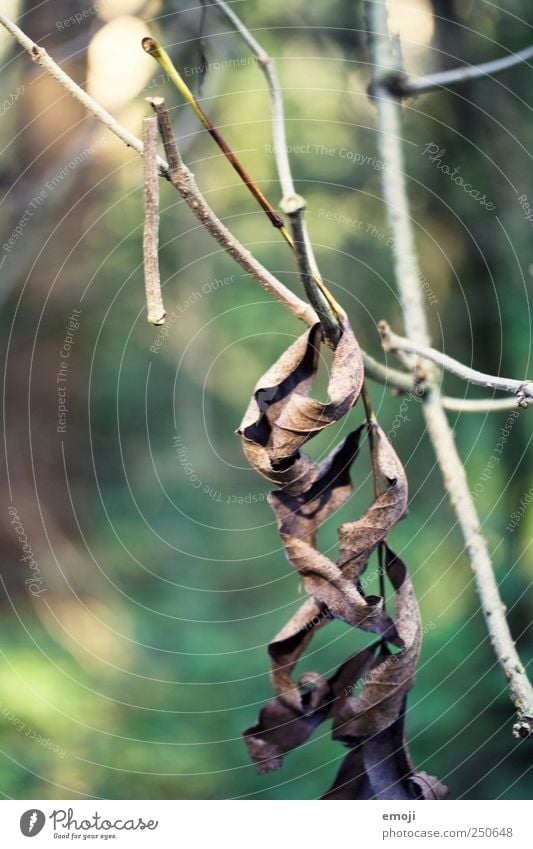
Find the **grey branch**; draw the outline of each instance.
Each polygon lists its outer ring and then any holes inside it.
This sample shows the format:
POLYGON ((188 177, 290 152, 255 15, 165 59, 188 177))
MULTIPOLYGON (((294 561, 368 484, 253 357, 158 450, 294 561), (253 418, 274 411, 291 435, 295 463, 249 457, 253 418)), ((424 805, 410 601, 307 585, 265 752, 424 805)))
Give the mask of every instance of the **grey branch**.
POLYGON ((144 164, 144 210, 143 253, 145 286, 147 306, 147 317, 149 322, 155 325, 164 325, 166 314, 162 299, 158 256, 159 234, 159 181, 157 165, 157 117, 146 117, 143 122, 144 164))
POLYGON ((419 345, 406 338, 393 333, 387 322, 383 321, 378 325, 382 340, 383 350, 388 351, 402 351, 412 353, 429 360, 451 373, 470 383, 515 394, 518 398, 518 402, 525 406, 533 400, 533 382, 513 379, 490 375, 471 368, 451 357, 431 347, 419 345))
POLYGON ((476 65, 468 65, 418 78, 408 77, 399 83, 401 95, 414 95, 442 88, 450 88, 471 80, 494 75, 527 61, 533 57, 533 44, 520 51, 501 58, 476 65))
POLYGON ((520 404, 519 400, 515 397, 498 399, 491 398, 481 399, 470 399, 442 396, 441 399, 442 406, 449 411, 473 413, 494 412, 516 409, 520 404))
MULTIPOLYGON (((388 29, 386 0, 366 0, 369 23, 369 37, 373 70, 372 95, 375 99, 381 155, 385 165, 383 169, 383 189, 394 246, 395 274, 404 312, 408 338, 427 353, 430 342, 419 277, 413 232, 404 177, 399 120, 400 105, 397 97, 383 81, 402 77, 400 63, 393 51, 388 29)), ((505 615, 486 540, 480 530, 480 522, 448 420, 444 411, 438 390, 435 386, 424 397, 423 409, 429 436, 441 470, 445 486, 463 536, 488 632, 498 661, 507 681, 510 697, 520 714, 513 730, 518 737, 533 734, 533 689, 516 650, 505 615)))
POLYGON ((282 210, 288 217, 290 222, 296 260, 299 273, 307 298, 319 317, 325 336, 331 347, 335 347, 341 335, 341 330, 339 322, 321 288, 317 285, 310 262, 310 254, 308 250, 307 234, 303 217, 303 211, 305 207, 305 200, 300 195, 294 195, 288 200, 284 198, 281 205, 282 210))
POLYGON ((392 234, 394 270, 408 336, 418 344, 429 345, 429 335, 422 290, 419 284, 420 275, 405 183, 403 176, 405 170, 400 139, 400 124, 398 102, 386 82, 399 74, 398 59, 394 55, 388 34, 387 15, 384 0, 365 1, 369 19, 369 38, 371 47, 373 71, 372 94, 377 112, 378 145, 381 157, 387 167, 383 169, 382 185, 389 226, 392 234))
POLYGON ((274 155, 282 194, 281 208, 289 217, 299 273, 307 296, 319 315, 326 336, 335 344, 340 336, 340 328, 331 306, 317 282, 322 280, 304 218, 305 202, 296 192, 289 158, 286 134, 283 95, 275 64, 269 55, 254 37, 241 19, 224 0, 214 0, 214 3, 234 26, 254 55, 266 78, 271 97, 272 111, 272 126, 274 155))
POLYGON ((234 26, 255 56, 266 78, 270 92, 272 104, 272 114, 273 144, 280 183, 284 198, 296 194, 288 154, 282 92, 275 65, 269 55, 257 41, 240 18, 224 0, 214 0, 214 3, 234 26))
MULTIPOLYGON (((14 37, 29 54, 35 60, 69 93, 105 126, 127 145, 143 156, 143 143, 117 121, 92 98, 85 92, 40 48, 10 19, 0 12, 0 22, 14 37)), ((410 392, 415 386, 410 376, 381 364, 368 354, 364 354, 366 370, 369 377, 392 388, 402 392, 410 392)), ((286 305, 297 317, 311 325, 319 319, 311 308, 273 277, 265 268, 265 288, 282 301, 287 292, 290 297, 291 306, 286 305)), ((169 164, 158 156, 157 161, 160 174, 168 179, 169 164)), ((245 262, 254 262, 261 270, 262 268, 240 244, 238 249, 245 262)), ((234 237, 224 227, 228 243, 239 245, 234 237)))
POLYGON ((529 736, 533 731, 533 689, 518 655, 506 618, 506 610, 500 595, 486 541, 481 532, 478 515, 473 501, 463 465, 458 453, 450 427, 438 396, 431 393, 424 404, 425 416, 428 432, 443 474, 444 482, 464 537, 466 549, 474 574, 477 591, 493 649, 506 678, 510 696, 520 715, 520 720, 514 724, 515 736, 529 736))

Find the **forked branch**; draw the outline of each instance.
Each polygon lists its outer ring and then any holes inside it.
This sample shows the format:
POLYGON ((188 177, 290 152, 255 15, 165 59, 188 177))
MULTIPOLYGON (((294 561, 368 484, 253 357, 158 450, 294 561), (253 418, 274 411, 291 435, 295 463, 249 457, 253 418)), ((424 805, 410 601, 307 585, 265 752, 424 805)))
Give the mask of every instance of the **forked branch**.
MULTIPOLYGON (((384 196, 394 245, 395 274, 404 312, 408 338, 426 354, 430 351, 429 335, 418 270, 418 265, 404 174, 400 127, 400 95, 387 85, 387 80, 402 74, 399 57, 393 49, 388 29, 386 0, 366 0, 369 25, 368 30, 373 70, 372 95, 376 104, 380 152, 385 165, 382 171, 384 196)), ((516 736, 533 735, 533 689, 518 655, 509 628, 486 541, 481 531, 478 515, 438 390, 435 385, 425 396, 423 407, 429 437, 437 457, 447 491, 465 542, 488 632, 497 658, 507 681, 510 696, 520 715, 513 729, 516 736)))
POLYGON ((431 361, 445 370, 457 376, 470 383, 498 390, 512 393, 517 396, 517 403, 523 406, 528 406, 533 400, 533 382, 513 379, 490 375, 471 368, 446 354, 428 346, 418 345, 410 340, 394 333, 387 322, 381 321, 378 326, 381 335, 383 350, 388 351, 403 351, 415 354, 431 361))
MULTIPOLYGON (((63 88, 77 100, 96 118, 128 146, 135 150, 138 154, 143 155, 143 142, 122 125, 69 77, 54 60, 1 11, 0 22, 27 52, 33 60, 38 62, 63 88)), ((213 235, 225 250, 229 252, 228 245, 235 251, 231 254, 261 285, 289 309, 298 318, 310 325, 319 320, 312 308, 288 289, 269 272, 260 265, 221 222, 213 235), (254 273, 245 266, 252 263, 254 273), (242 262, 237 258, 237 254, 241 257, 242 262)), ((411 376, 387 367, 364 352, 365 365, 367 376, 400 392, 408 392, 417 389, 411 376)), ((169 180, 169 164, 158 156, 157 163, 160 175, 169 180)), ((211 223, 217 217, 209 210, 211 223)), ((311 265, 313 268, 313 259, 308 247, 311 265)))

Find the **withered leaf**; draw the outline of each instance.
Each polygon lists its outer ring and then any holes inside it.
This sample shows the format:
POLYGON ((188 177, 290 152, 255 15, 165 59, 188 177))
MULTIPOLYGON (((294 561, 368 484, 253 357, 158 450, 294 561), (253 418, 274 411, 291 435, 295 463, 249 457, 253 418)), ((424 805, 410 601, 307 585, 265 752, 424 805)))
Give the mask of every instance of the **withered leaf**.
POLYGON ((384 730, 369 737, 352 741, 352 748, 342 763, 332 786, 322 798, 328 800, 386 799, 391 800, 444 799, 448 789, 435 778, 424 773, 415 772, 405 738, 404 724, 405 718, 405 696, 397 719, 384 730))
POLYGON ((411 781, 415 787, 417 794, 417 798, 428 800, 441 800, 447 797, 448 793, 448 788, 435 777, 429 775, 423 771, 413 773, 411 781))
POLYGON ((308 542, 315 548, 317 531, 322 523, 345 502, 352 492, 351 467, 359 453, 361 435, 367 429, 363 424, 345 438, 316 469, 314 477, 305 491, 297 495, 283 490, 274 491, 269 498, 281 526, 290 523, 293 535, 308 542))
POLYGON ((307 396, 317 369, 322 332, 319 324, 315 326, 295 342, 263 376, 256 385, 253 396, 237 433, 241 436, 244 453, 252 466, 262 475, 278 485, 299 491, 310 486, 317 468, 306 456, 299 453, 302 445, 324 428, 339 420, 355 403, 360 393, 364 374, 362 353, 349 325, 345 325, 333 357, 328 388, 328 400, 325 404, 307 396))
POLYGON ((338 564, 345 576, 353 580, 359 578, 366 567, 370 555, 390 531, 405 514, 407 508, 408 488, 405 470, 386 436, 378 424, 373 424, 374 432, 377 438, 377 445, 375 451, 375 459, 376 469, 386 483, 386 490, 379 495, 359 520, 342 525, 339 530, 340 550, 338 564))
POLYGON ((402 648, 394 655, 385 650, 373 669, 367 674, 362 691, 357 697, 350 696, 339 707, 333 730, 333 737, 349 742, 353 738, 379 733, 393 723, 398 717, 406 694, 413 684, 415 671, 421 647, 421 626, 419 610, 405 563, 384 543, 385 567, 386 573, 396 593, 396 610, 395 625, 398 637, 394 642, 402 648))
POLYGON ((345 326, 334 355, 328 389, 328 401, 324 404, 308 397, 318 365, 321 331, 318 325, 297 340, 259 381, 238 433, 250 463, 260 473, 280 487, 269 496, 288 559, 302 577, 309 597, 269 644, 272 681, 276 697, 261 710, 258 723, 244 733, 246 744, 259 772, 278 770, 285 754, 306 742, 316 727, 326 719, 333 719, 333 737, 348 744, 349 750, 325 799, 389 799, 444 798, 447 791, 439 781, 423 772, 415 772, 404 737, 404 716, 407 693, 412 685, 421 642, 420 615, 405 565, 384 542, 388 533, 406 513, 408 492, 406 474, 391 444, 375 419, 350 434, 321 464, 312 462, 300 449, 313 436, 342 417, 358 399, 363 379, 362 354, 349 326, 345 326), (317 534, 322 522, 347 500, 352 490, 350 469, 358 454, 361 434, 366 427, 370 428, 373 466, 378 494, 362 517, 339 527, 339 554, 336 564, 317 550, 317 534), (295 668, 315 633, 334 617, 364 630, 379 634, 379 642, 350 656, 329 679, 316 672, 305 671, 294 681, 295 668), (382 569, 395 590, 395 622, 386 614, 382 596, 365 596, 363 575, 372 554, 377 549, 382 569))
POLYGON ((342 762, 333 784, 322 798, 324 800, 368 800, 372 798, 372 790, 369 779, 364 766, 362 747, 358 746, 349 751, 342 762))
POLYGON ((349 474, 351 465, 357 456, 362 428, 350 434, 317 471, 308 489, 301 493, 274 491, 268 498, 277 518, 280 534, 289 560, 302 576, 306 590, 320 604, 327 606, 333 616, 360 628, 395 639, 392 623, 383 611, 383 598, 364 595, 361 587, 354 583, 366 566, 370 554, 405 512, 407 500, 407 486, 405 472, 392 447, 380 428, 376 425, 377 446, 376 455, 377 467, 387 485, 387 490, 379 495, 360 520, 340 526, 340 552, 338 565, 316 550, 316 534, 321 522, 349 496, 351 489, 349 474))
MULTIPOLYGON (((378 643, 351 656, 329 680, 315 673, 304 673, 300 678, 297 685, 290 683, 298 697, 291 697, 289 691, 269 702, 260 712, 258 723, 244 732, 244 740, 259 773, 274 771, 281 766, 284 755, 305 742, 319 724, 334 715, 339 699, 345 697, 345 689, 353 680, 357 680, 371 667, 378 643)), ((292 670, 303 648, 302 643, 298 641, 299 632, 294 633, 292 645, 290 636, 281 640, 283 632, 279 632, 279 662, 284 657, 292 670)), ((290 621, 296 624, 298 614, 290 621)))
POLYGON ((379 634, 386 634, 391 632, 392 623, 383 610, 383 599, 378 596, 365 596, 352 581, 345 577, 337 565, 319 552, 306 541, 284 532, 290 530, 290 526, 284 525, 280 532, 288 559, 302 577, 305 589, 318 603, 326 606, 334 617, 366 631, 379 634))
MULTIPOLYGON (((297 710, 302 710, 301 693, 291 676, 297 661, 309 643, 315 633, 329 621, 330 613, 326 607, 319 604, 311 597, 304 602, 289 621, 273 639, 269 644, 268 650, 271 660, 271 677, 275 693, 281 697, 285 703, 292 706, 297 710)), ((314 690, 323 689, 321 676, 314 676, 314 690)))

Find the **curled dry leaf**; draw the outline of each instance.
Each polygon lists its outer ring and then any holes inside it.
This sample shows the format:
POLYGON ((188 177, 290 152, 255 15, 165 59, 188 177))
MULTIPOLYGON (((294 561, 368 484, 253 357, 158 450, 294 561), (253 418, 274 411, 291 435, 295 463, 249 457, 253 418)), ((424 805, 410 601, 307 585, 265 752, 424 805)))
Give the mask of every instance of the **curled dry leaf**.
POLYGON ((424 773, 415 771, 405 738, 405 696, 399 709, 399 715, 392 724, 369 738, 363 738, 353 742, 352 747, 342 763, 332 786, 322 798, 328 800, 348 800, 371 799, 399 800, 434 799, 445 799, 448 789, 435 778, 424 773))
POLYGON ((320 464, 314 463, 299 450, 311 437, 340 418, 358 400, 363 376, 361 353, 350 328, 346 326, 333 358, 326 405, 308 397, 317 368, 321 331, 317 325, 297 340, 259 381, 240 428, 244 451, 254 468, 280 487, 269 495, 287 557, 302 577, 309 596, 269 645, 272 682, 276 697, 261 710, 258 723, 244 733, 245 741, 259 772, 267 772, 280 768, 284 755, 306 742, 316 727, 327 719, 333 719, 333 737, 347 744, 350 749, 325 799, 385 798, 390 799, 444 798, 447 790, 434 778, 414 770, 404 738, 405 696, 412 685, 421 642, 420 616, 406 566, 385 543, 386 536, 406 513, 408 492, 405 470, 386 436, 375 420, 367 426, 373 429, 371 444, 374 474, 384 486, 362 517, 339 527, 339 554, 336 564, 317 549, 317 536, 320 526, 352 493, 351 468, 358 455, 361 436, 367 424, 352 433, 320 464), (307 670, 294 679, 295 667, 317 631, 334 618, 379 635, 379 641, 349 657, 330 678, 307 670), (365 596, 363 576, 372 553, 378 550, 382 570, 395 591, 395 621, 386 614, 382 596, 365 596))
POLYGON ((396 642, 403 648, 393 655, 383 640, 349 658, 328 681, 315 673, 302 674, 295 686, 290 675, 315 630, 330 620, 329 612, 308 600, 270 645, 269 651, 273 660, 273 677, 279 695, 262 710, 257 725, 244 733, 251 754, 260 771, 278 768, 284 754, 307 740, 318 724, 327 719, 333 719, 333 737, 348 744, 351 749, 332 788, 324 798, 443 798, 444 789, 437 780, 423 774, 415 775, 403 735, 403 717, 406 695, 412 685, 421 642, 421 633, 418 609, 406 568, 402 561, 387 547, 385 553, 385 571, 396 593, 396 642))
POLYGON ((318 470, 309 489, 302 493, 294 494, 283 491, 274 491, 268 498, 277 518, 280 534, 288 559, 303 577, 305 589, 320 604, 328 608, 332 616, 362 629, 396 640, 397 635, 390 619, 383 611, 383 599, 375 596, 365 596, 358 581, 367 565, 370 555, 391 529, 405 514, 407 502, 407 480, 402 465, 383 431, 375 424, 377 438, 376 467, 386 483, 387 489, 376 498, 371 506, 359 520, 340 526, 340 558, 336 565, 316 549, 316 536, 319 525, 347 498, 351 491, 349 475, 351 465, 357 456, 362 428, 349 435, 318 470))
POLYGON ((321 325, 316 325, 297 340, 262 377, 256 385, 252 399, 237 433, 241 436, 244 452, 251 465, 262 475, 274 483, 296 492, 310 486, 317 472, 315 465, 299 451, 302 445, 323 429, 337 421, 353 406, 360 394, 364 373, 362 353, 349 325, 345 325, 333 358, 328 386, 328 400, 325 404, 308 396, 318 366, 320 345, 322 338, 321 325))
POLYGON ((396 612, 395 625, 398 637, 395 643, 402 648, 396 653, 382 656, 366 677, 362 692, 357 697, 349 696, 339 708, 333 730, 333 737, 348 742, 354 738, 378 733, 393 723, 398 717, 404 697, 413 684, 415 671, 421 647, 421 626, 419 610, 405 563, 384 543, 385 571, 396 593, 396 612))
POLYGON ((390 442, 378 424, 373 424, 373 428, 376 436, 375 461, 376 469, 386 485, 385 491, 378 495, 371 506, 359 520, 342 525, 339 530, 340 550, 338 564, 344 574, 352 580, 357 580, 365 569, 371 554, 406 513, 407 508, 408 488, 406 473, 390 442))
MULTIPOLYGON (((295 708, 280 698, 273 699, 261 710, 258 723, 244 732, 245 742, 260 774, 281 768, 283 756, 306 741, 318 725, 335 714, 337 704, 344 695, 349 682, 360 678, 372 666, 377 644, 356 653, 348 659, 329 680, 312 673, 300 678, 299 686, 302 696, 302 702, 299 708, 295 708)), ((291 646, 286 646, 289 663, 292 663, 291 646)))

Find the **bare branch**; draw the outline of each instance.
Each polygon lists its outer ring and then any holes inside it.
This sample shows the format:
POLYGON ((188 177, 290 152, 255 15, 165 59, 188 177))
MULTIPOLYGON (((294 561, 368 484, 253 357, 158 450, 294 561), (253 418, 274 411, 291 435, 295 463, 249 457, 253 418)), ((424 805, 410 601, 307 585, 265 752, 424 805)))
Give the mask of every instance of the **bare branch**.
POLYGON ((366 1, 370 24, 369 31, 373 68, 372 96, 377 110, 378 142, 381 157, 387 167, 383 169, 382 185, 389 226, 393 236, 393 248, 394 270, 408 337, 418 344, 429 345, 429 334, 422 289, 419 284, 420 275, 405 183, 403 176, 405 169, 401 144, 399 111, 397 99, 388 86, 388 81, 400 74, 399 61, 394 55, 388 32, 386 7, 384 0, 366 1))
POLYGON ((425 384, 419 381, 411 374, 390 368, 381 363, 363 350, 363 355, 365 370, 365 376, 375 381, 385 385, 391 389, 401 393, 412 393, 418 397, 422 397, 425 391, 425 384))
MULTIPOLYGON (((480 530, 480 523, 462 463, 437 388, 433 387, 425 396, 423 409, 428 431, 458 523, 461 529, 489 635, 497 658, 507 681, 510 697, 519 713, 519 721, 515 723, 513 731, 518 736, 533 735, 533 689, 525 673, 510 633, 486 541, 480 530)), ((404 311, 408 337, 426 352, 430 343, 419 278, 413 233, 405 184, 399 125, 399 101, 384 81, 402 73, 398 58, 394 56, 388 31, 386 0, 366 0, 369 20, 369 38, 374 69, 372 91, 376 106, 381 155, 385 165, 383 169, 383 188, 394 245, 395 273, 404 311)))
POLYGON ((282 210, 288 216, 291 227, 295 256, 300 276, 307 298, 319 316, 326 340, 330 342, 331 348, 335 347, 341 335, 341 330, 338 319, 331 307, 330 303, 319 286, 310 264, 310 257, 307 247, 305 226, 303 216, 305 205, 304 199, 298 195, 282 199, 282 210))
POLYGON ((282 89, 274 62, 269 55, 253 36, 240 18, 224 0, 214 0, 214 3, 235 27, 255 56, 266 78, 271 97, 273 142, 274 155, 282 192, 281 208, 289 218, 298 268, 307 296, 319 315, 326 336, 334 346, 340 337, 340 329, 338 317, 345 317, 344 311, 334 299, 323 282, 316 260, 304 217, 305 201, 296 191, 292 174, 288 152, 282 89))
POLYGON ((497 399, 471 399, 455 398, 447 396, 442 396, 441 399, 442 406, 449 411, 473 413, 494 412, 516 409, 520 406, 519 401, 516 397, 497 399))
MULTIPOLYGON (((112 115, 108 112, 71 79, 49 55, 44 48, 40 47, 30 38, 12 21, 0 10, 0 23, 19 43, 25 49, 32 59, 45 69, 59 84, 77 100, 95 117, 129 147, 134 148, 142 157, 143 153, 143 146, 142 141, 114 119, 112 115)), ((158 157, 157 163, 162 176, 166 176, 167 163, 158 157)))
MULTIPOLYGON (((105 126, 127 145, 143 156, 143 143, 118 122, 104 109, 85 92, 40 48, 13 22, 0 11, 0 24, 4 26, 30 55, 36 61, 69 93, 76 99, 105 126)), ((286 305, 296 316, 311 325, 319 320, 313 310, 278 281, 252 257, 243 247, 239 245, 239 253, 243 260, 240 264, 244 267, 243 262, 253 263, 257 274, 263 275, 264 287, 282 302, 288 298, 286 305)), ((399 391, 407 392, 414 388, 414 383, 410 376, 384 366, 369 355, 364 353, 367 376, 399 391)), ((235 238, 221 225, 219 242, 227 249, 227 243, 237 244, 235 238)), ((168 179, 169 164, 158 156, 157 161, 160 174, 168 179)), ((169 124, 167 138, 173 136, 169 124)), ((177 172, 178 166, 177 160, 173 167, 177 172)), ((157 116, 161 125, 161 115, 157 116)), ((248 267, 247 270, 257 279, 248 267)))
POLYGON ((178 90, 186 102, 190 106, 222 152, 267 216, 274 227, 283 232, 284 223, 257 185, 253 180, 196 100, 191 90, 178 72, 168 54, 153 37, 145 37, 142 41, 142 48, 157 61, 178 90))
POLYGON ((160 131, 167 154, 173 167, 167 172, 171 184, 175 187, 199 221, 230 256, 267 291, 275 297, 298 318, 311 326, 319 321, 313 309, 279 281, 244 248, 220 220, 209 206, 197 186, 193 175, 181 160, 172 131, 164 99, 160 97, 148 99, 158 118, 160 131))
POLYGON ((511 392, 518 396, 519 402, 526 407, 533 398, 533 382, 513 379, 489 375, 471 368, 465 365, 446 354, 440 352, 433 348, 416 344, 410 340, 393 333, 387 322, 381 321, 378 326, 381 336, 384 351, 402 351, 416 354, 435 363, 443 369, 457 376, 470 383, 495 389, 500 391, 511 392))
POLYGON ((148 322, 155 325, 161 325, 165 323, 166 312, 162 301, 158 255, 159 233, 159 186, 157 166, 157 117, 146 117, 143 122, 144 166, 144 214, 143 247, 144 272, 148 322))
POLYGON ((468 81, 488 76, 492 76, 527 61, 533 57, 533 44, 522 50, 500 58, 476 65, 461 66, 457 68, 429 75, 419 78, 407 77, 400 84, 401 94, 406 96, 420 94, 442 88, 451 88, 468 81))
POLYGON ((479 518, 473 501, 463 465, 456 448, 452 433, 438 396, 430 392, 428 399, 424 404, 425 417, 429 435, 442 471, 444 482, 464 537, 466 549, 473 570, 481 606, 493 648, 506 679, 510 696, 520 715, 529 724, 529 733, 525 734, 524 722, 517 722, 513 728, 517 736, 529 736, 533 731, 533 690, 516 650, 506 617, 506 608, 501 599, 486 541, 480 530, 479 518))
POLYGON ((214 4, 235 27, 255 56, 266 78, 271 95, 272 109, 273 145, 280 183, 284 197, 290 197, 296 193, 289 160, 285 124, 283 100, 281 87, 275 66, 271 58, 250 32, 243 22, 228 4, 222 0, 214 0, 214 4))

